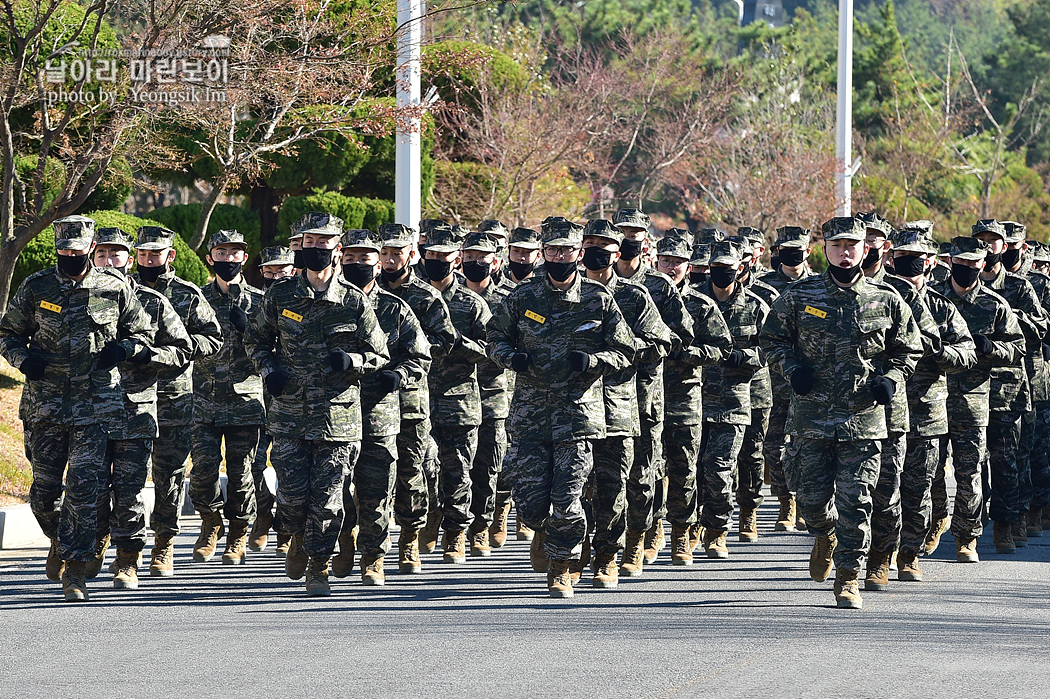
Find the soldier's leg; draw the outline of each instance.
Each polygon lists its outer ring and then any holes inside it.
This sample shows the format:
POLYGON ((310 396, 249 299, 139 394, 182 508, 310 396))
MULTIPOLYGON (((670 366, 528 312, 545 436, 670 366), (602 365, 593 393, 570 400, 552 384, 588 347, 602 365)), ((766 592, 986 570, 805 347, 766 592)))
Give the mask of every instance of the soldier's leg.
POLYGON ((702 425, 673 426, 665 425, 663 443, 668 479, 666 497, 667 518, 675 529, 684 529, 693 524, 696 520, 698 490, 697 485, 697 465, 702 433, 702 425))
POLYGON ((1050 402, 1039 403, 1037 407, 1036 440, 1031 459, 1031 473, 1033 494, 1030 506, 1030 512, 1038 519, 1038 513, 1050 504, 1050 402))
POLYGON ((899 548, 902 522, 901 487, 901 478, 907 447, 907 439, 905 434, 891 432, 889 437, 882 441, 879 474, 873 494, 873 507, 871 517, 871 538, 870 551, 889 556, 899 548))
POLYGON ((478 437, 478 426, 441 426, 434 429, 434 435, 438 443, 438 459, 440 466, 439 491, 441 495, 442 525, 443 531, 449 534, 457 534, 470 526, 472 520, 471 507, 471 489, 470 470, 477 449, 478 437))
POLYGON ((310 441, 274 435, 271 450, 271 461, 277 474, 277 506, 282 515, 283 532, 293 535, 301 535, 305 532, 308 500, 310 489, 311 456, 310 441))
POLYGON ((983 427, 956 429, 949 437, 952 451, 952 464, 956 486, 950 529, 956 540, 968 541, 980 537, 983 531, 982 515, 983 499, 981 465, 986 446, 986 432, 983 427))
POLYGON ((423 465, 423 471, 425 476, 428 498, 428 512, 440 512, 442 496, 440 489, 440 463, 439 448, 434 435, 434 427, 431 426, 428 438, 423 465))
POLYGON ((31 509, 42 531, 50 539, 57 541, 63 492, 63 477, 69 458, 69 442, 72 429, 66 426, 52 425, 37 425, 35 429, 25 431, 25 449, 27 458, 31 465, 33 478, 29 493, 31 509))
POLYGON ((543 530, 551 509, 552 455, 553 447, 550 443, 521 441, 516 440, 512 445, 505 463, 505 471, 514 501, 518 509, 518 515, 528 528, 539 531, 543 530))
POLYGON ((583 551, 583 544, 588 527, 581 500, 584 489, 593 466, 593 454, 590 440, 581 440, 572 442, 558 442, 553 445, 551 464, 551 512, 546 524, 545 553, 550 560, 579 560, 583 551))
POLYGON ((187 462, 190 452, 192 440, 192 425, 187 425, 161 426, 159 438, 153 440, 152 467, 152 475, 155 493, 155 504, 151 519, 151 527, 157 535, 174 536, 179 533, 178 519, 181 507, 187 462))
MULTIPOLYGON (((1018 488, 1016 509, 1018 513, 1018 522, 1025 524, 1027 520, 1029 509, 1033 494, 1032 475, 1032 461, 1036 446, 1035 430, 1037 422, 1037 412, 1033 410, 1024 414, 1022 419, 1020 439, 1017 452, 1018 476, 1018 488)), ((1023 531, 1024 539, 1027 540, 1027 526, 1023 531)))
POLYGON ((655 491, 656 454, 655 443, 659 441, 660 423, 651 417, 643 414, 641 418, 640 435, 633 439, 633 458, 626 485, 627 519, 627 528, 637 532, 645 532, 652 526, 655 491))
POLYGON ((202 515, 222 511, 223 499, 220 484, 220 467, 222 463, 222 441, 224 428, 205 423, 194 423, 191 430, 192 438, 191 448, 192 468, 190 475, 190 497, 195 510, 202 515))
POLYGON ((343 488, 344 478, 354 467, 360 452, 360 442, 317 441, 307 441, 309 456, 307 460, 309 470, 306 491, 303 531, 303 548, 312 559, 330 559, 335 549, 343 516, 343 488))
POLYGON ((496 506, 497 479, 502 466, 506 450, 505 419, 485 419, 478 430, 477 449, 470 472, 471 494, 471 504, 470 508, 473 518, 469 533, 474 534, 488 528, 493 522, 496 506))
POLYGON ((931 486, 932 514, 933 521, 949 518, 949 506, 947 494, 946 479, 947 460, 951 457, 953 461, 951 441, 949 434, 939 438, 940 446, 938 456, 938 461, 931 486))
POLYGON ((744 431, 739 456, 737 460, 738 482, 736 497, 741 512, 757 510, 763 503, 762 491, 764 462, 763 455, 764 441, 768 431, 771 408, 759 408, 751 410, 751 422, 744 431))
POLYGON ((989 417, 987 454, 991 470, 990 518, 993 522, 1004 524, 1017 521, 1018 479, 1017 453, 1020 436, 1022 415, 1015 412, 991 412, 989 417))
POLYGON ((251 469, 251 473, 254 486, 257 514, 257 522, 265 517, 273 517, 274 500, 265 483, 264 472, 267 467, 269 450, 273 439, 265 430, 261 430, 258 444, 251 469))
POLYGON ((223 513, 231 525, 231 530, 237 528, 249 528, 256 517, 257 509, 254 484, 251 471, 259 441, 260 430, 259 426, 224 427, 225 449, 225 457, 227 476, 226 502, 223 513))
POLYGON ((780 499, 794 496, 787 486, 784 469, 784 453, 786 441, 785 428, 789 402, 775 397, 770 413, 768 427, 762 448, 765 466, 769 473, 770 491, 773 496, 780 499))
POLYGON ((806 519, 810 531, 814 536, 826 537, 835 532, 838 516, 835 499, 836 463, 835 455, 836 441, 793 436, 785 448, 786 468, 794 474, 793 483, 797 488, 797 501, 800 514, 806 519))
POLYGON ((597 557, 618 555, 624 548, 627 525, 627 482, 635 454, 634 439, 630 437, 609 437, 592 442, 593 477, 595 484, 593 502, 594 531, 593 548, 597 557))
POLYGON ((97 519, 99 491, 109 478, 104 474, 107 466, 108 435, 101 425, 73 426, 69 431, 68 467, 66 471, 65 486, 58 522, 58 540, 57 553, 63 561, 89 561, 95 558, 98 524, 97 519))
POLYGON ((901 555, 916 556, 923 548, 926 537, 932 523, 933 504, 931 490, 934 475, 938 467, 941 437, 907 437, 906 452, 901 477, 900 491, 902 516, 901 523, 900 548, 901 555))
POLYGON ((145 510, 142 495, 149 471, 149 462, 152 449, 152 439, 132 439, 110 441, 110 453, 112 457, 112 497, 113 503, 110 521, 110 531, 113 545, 121 550, 138 552, 144 549, 146 541, 146 531, 145 510))
MULTIPOLYGON (((363 556, 381 557, 390 550, 389 532, 397 461, 397 435, 385 436, 368 436, 362 443, 361 453, 353 472, 357 505, 357 521, 359 528, 357 544, 363 556)), ((353 503, 344 501, 344 509, 348 515, 354 508, 353 503)))
POLYGON ((858 440, 835 443, 835 508, 837 515, 835 528, 838 544, 833 557, 836 568, 840 571, 862 571, 871 541, 872 494, 879 476, 880 464, 880 444, 878 440, 858 440))
POLYGON ((745 432, 745 425, 707 422, 704 426, 706 434, 704 449, 700 461, 701 465, 698 477, 698 487, 700 494, 700 524, 705 527, 705 542, 709 532, 714 532, 715 536, 728 530, 734 506, 733 497, 733 472, 737 464, 745 432))
POLYGON ((664 446, 664 433, 667 428, 666 423, 662 420, 653 427, 653 463, 654 483, 653 508, 653 521, 661 520, 667 517, 667 493, 668 485, 667 481, 668 473, 666 456, 664 446))
POLYGON ((397 460, 394 505, 395 519, 400 527, 422 528, 426 522, 428 507, 427 481, 423 468, 424 461, 430 439, 429 435, 430 429, 429 420, 402 420, 401 429, 397 437, 397 460))

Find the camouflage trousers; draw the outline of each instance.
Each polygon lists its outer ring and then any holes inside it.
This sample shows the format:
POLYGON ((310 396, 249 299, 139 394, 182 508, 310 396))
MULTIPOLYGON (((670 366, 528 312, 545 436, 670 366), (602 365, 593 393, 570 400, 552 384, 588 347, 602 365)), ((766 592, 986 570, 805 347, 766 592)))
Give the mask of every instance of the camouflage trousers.
POLYGON ((531 529, 545 531, 545 554, 551 560, 579 560, 588 528, 587 520, 582 503, 582 495, 593 466, 592 443, 588 440, 564 442, 538 442, 516 441, 511 445, 505 464, 520 518, 531 529))
POLYGON ((41 529, 48 538, 57 540, 57 553, 62 560, 87 561, 94 557, 98 523, 98 500, 109 478, 105 475, 108 435, 101 425, 70 426, 53 424, 26 425, 25 451, 32 468, 33 480, 30 490, 30 507, 41 529), (65 485, 63 489, 63 473, 65 473, 65 485))
POLYGON ((594 526, 593 547, 596 555, 615 555, 623 551, 625 543, 627 524, 627 485, 635 454, 634 438, 627 436, 612 436, 592 442, 593 456, 593 468, 590 478, 593 483, 591 505, 594 526))
POLYGON ((734 477, 746 429, 744 425, 710 422, 704 422, 702 432, 697 479, 698 496, 697 501, 698 520, 705 528, 715 531, 725 531, 729 529, 734 507, 733 486, 734 477))
POLYGON ((946 462, 949 451, 956 484, 953 510, 951 514, 951 534, 957 539, 967 540, 980 537, 983 531, 982 514, 984 498, 981 477, 981 466, 986 448, 986 427, 965 427, 940 438, 941 445, 937 469, 931 489, 933 504, 933 519, 948 517, 948 501, 946 487, 946 462))
POLYGON ((839 441, 793 436, 785 451, 797 489, 797 500, 800 512, 807 523, 810 532, 816 536, 827 536, 834 532, 839 540, 834 555, 834 564, 839 571, 862 571, 871 541, 870 523, 872 508, 872 493, 878 478, 880 465, 880 440, 839 441))
POLYGON ((156 535, 176 536, 180 531, 178 521, 183 499, 186 470, 192 443, 192 425, 160 426, 159 437, 153 440, 152 467, 152 476, 155 494, 155 504, 150 523, 156 535))
POLYGON ((634 531, 646 531, 652 526, 654 515, 656 480, 663 480, 662 438, 663 422, 650 415, 640 414, 640 436, 633 438, 633 457, 626 485, 627 527, 634 531))
POLYGON ((343 442, 306 440, 275 435, 270 458, 278 475, 277 502, 283 516, 286 533, 303 536, 303 547, 311 558, 329 558, 334 551, 343 517, 343 484, 346 474, 352 470, 360 452, 360 442, 343 442))
POLYGON ((751 410, 751 421, 744 431, 742 444, 737 461, 737 482, 736 497, 741 510, 754 510, 759 508, 765 500, 762 495, 764 462, 764 441, 768 431, 771 408, 757 408, 751 410))
POLYGON ((152 439, 109 440, 106 456, 106 467, 103 475, 105 479, 98 503, 98 538, 110 534, 112 544, 118 549, 138 552, 144 548, 147 540, 145 509, 142 493, 147 481, 152 444, 152 439))
POLYGON ((473 462, 478 446, 478 426, 435 426, 431 430, 437 444, 439 469, 438 488, 439 505, 442 512, 442 527, 445 532, 454 534, 469 528, 472 522, 471 501, 472 489, 470 476, 473 462))
POLYGON ((1037 413, 1035 409, 1024 414, 1022 419, 1020 437, 1017 453, 1018 475, 1018 489, 1016 501, 1016 507, 1019 521, 1026 521, 1033 494, 1032 465, 1036 444, 1036 437, 1037 413))
POLYGON ((262 429, 251 471, 256 501, 257 519, 261 518, 266 513, 273 515, 271 528, 276 532, 284 532, 280 509, 275 509, 276 500, 265 483, 264 472, 267 468, 269 452, 273 439, 266 431, 262 429))
POLYGON ((403 528, 421 529, 425 525, 429 502, 427 480, 424 471, 424 463, 431 440, 429 419, 401 420, 401 430, 396 437, 397 458, 394 503, 394 516, 399 526, 403 528))
POLYGON ((488 528, 493 523, 496 506, 496 495, 498 478, 502 468, 506 451, 507 435, 505 428, 506 419, 484 418, 478 432, 477 450, 470 470, 472 523, 469 532, 473 534, 488 528))
POLYGON ((906 434, 890 431, 888 439, 882 440, 879 475, 873 494, 873 507, 871 521, 871 541, 870 550, 888 554, 896 551, 900 544, 902 524, 902 477, 908 444, 906 434))
POLYGON ((992 411, 989 416, 989 423, 987 431, 987 457, 990 468, 990 519, 995 522, 1011 523, 1018 520, 1019 471, 1018 466, 1018 448, 1020 440, 1023 414, 1009 411, 992 411))
POLYGON ((666 506, 667 518, 674 527, 684 528, 695 523, 698 505, 697 467, 701 444, 703 425, 665 425, 663 436, 663 448, 667 469, 666 506))
POLYGON ((901 520, 900 551, 908 553, 918 553, 923 547, 925 538, 931 527, 933 506, 931 488, 934 476, 938 466, 941 437, 908 436, 906 442, 906 451, 900 479, 901 520))
POLYGON ((441 512, 439 448, 433 434, 433 426, 431 426, 428 435, 422 466, 427 494, 428 512, 441 512))
POLYGON ((773 406, 769 415, 768 426, 762 448, 765 467, 769 474, 771 494, 779 499, 793 496, 794 489, 788 485, 785 470, 785 447, 787 440, 785 430, 790 400, 774 396, 773 406))
POLYGON ((216 426, 212 424, 195 423, 192 432, 192 469, 190 473, 190 497, 195 509, 201 514, 221 511, 230 524, 246 528, 251 526, 256 516, 255 486, 251 471, 259 441, 260 426, 216 426), (225 453, 227 484, 225 506, 220 485, 220 468, 225 453))
POLYGON ((1035 511, 1050 505, 1050 402, 1041 402, 1036 405, 1036 416, 1035 441, 1031 459, 1031 475, 1033 495, 1030 504, 1030 511, 1035 511))
POLYGON ((344 516, 340 531, 348 531, 355 526, 359 527, 357 546, 363 556, 384 556, 390 549, 389 530, 391 521, 398 456, 396 435, 384 436, 366 436, 361 443, 361 453, 350 475, 345 476, 343 483, 344 516))

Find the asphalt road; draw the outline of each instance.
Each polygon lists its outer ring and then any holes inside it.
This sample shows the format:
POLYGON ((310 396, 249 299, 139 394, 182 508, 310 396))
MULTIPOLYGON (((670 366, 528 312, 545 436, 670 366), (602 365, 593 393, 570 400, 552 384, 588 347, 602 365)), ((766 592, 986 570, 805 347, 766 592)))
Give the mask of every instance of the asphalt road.
POLYGON ((803 534, 772 534, 775 508, 768 504, 761 510, 759 543, 733 545, 728 561, 700 560, 691 568, 672 567, 667 549, 642 578, 622 580, 618 590, 591 589, 586 575, 572 600, 549 600, 544 577, 528 568, 527 543, 514 541, 488 559, 470 559, 461 567, 441 563, 439 552, 425 557, 422 576, 389 575, 386 588, 364 588, 357 577, 334 581, 332 598, 307 599, 301 583, 287 580, 271 546, 238 568, 192 563, 191 550, 198 526, 193 519, 178 541, 175 578, 144 579, 138 592, 112 590, 106 571, 91 584, 92 602, 80 606, 62 603, 59 586, 43 578, 44 550, 5 552, 0 565, 0 695, 24 697, 313 696, 396 697, 669 697, 673 696, 1042 697, 1050 693, 1050 533, 1010 556, 995 555, 989 530, 980 543, 981 564, 956 564, 950 535, 933 557, 922 559, 925 583, 893 583, 885 593, 865 592, 863 611, 836 610, 830 585, 810 582, 805 565, 812 539, 803 534))

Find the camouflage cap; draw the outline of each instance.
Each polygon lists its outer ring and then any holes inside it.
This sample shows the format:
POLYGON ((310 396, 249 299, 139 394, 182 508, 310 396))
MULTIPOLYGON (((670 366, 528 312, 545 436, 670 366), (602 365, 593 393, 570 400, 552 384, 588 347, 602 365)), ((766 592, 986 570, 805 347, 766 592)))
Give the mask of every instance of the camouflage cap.
POLYGON ((390 247, 401 248, 413 245, 417 242, 418 237, 415 230, 402 224, 396 223, 386 223, 380 225, 378 232, 382 247, 390 247))
POLYGON ((445 254, 459 251, 462 246, 462 239, 452 226, 446 224, 439 226, 434 226, 427 234, 427 242, 424 248, 426 250, 445 254))
POLYGON ((243 234, 235 230, 221 230, 212 234, 208 243, 208 251, 219 245, 229 244, 230 245, 238 245, 247 250, 248 246, 244 239, 243 234))
POLYGON ((55 248, 61 250, 75 250, 84 251, 89 249, 94 238, 95 221, 87 217, 77 215, 73 215, 53 221, 55 248))
POLYGON ((339 218, 323 212, 310 212, 303 216, 295 225, 295 232, 304 235, 308 233, 310 234, 328 236, 341 236, 343 231, 343 220, 339 218))
POLYGON ((622 244, 624 237, 623 233, 611 221, 604 219, 596 219, 588 221, 583 231, 583 236, 595 236, 605 238, 613 241, 618 245, 622 244))
POLYGON ((264 248, 260 254, 260 261, 259 266, 279 265, 281 266, 294 264, 294 254, 289 248, 279 245, 264 248))
POLYGON ((616 212, 613 220, 614 224, 618 227, 634 228, 648 231, 651 226, 651 221, 648 215, 639 209, 633 208, 623 208, 616 212))
POLYGON ((484 220, 479 223, 477 228, 478 232, 488 233, 494 236, 505 239, 508 238, 510 233, 506 226, 499 220, 490 219, 488 220, 484 220))
POLYGON ((766 237, 764 232, 754 227, 745 226, 737 228, 736 235, 747 239, 764 247, 766 242, 766 237))
POLYGON ((1015 244, 1024 241, 1026 236, 1027 230, 1023 224, 1012 221, 1002 221, 1006 235, 1006 242, 1009 244, 1015 244))
POLYGON ((931 235, 935 224, 929 220, 921 219, 923 220, 918 220, 906 222, 904 228, 909 229, 920 230, 931 235))
POLYGON ((541 234, 537 231, 533 229, 522 227, 517 227, 511 231, 508 245, 530 250, 537 250, 541 248, 541 234))
POLYGON ((754 242, 749 238, 738 235, 734 235, 732 236, 726 236, 725 241, 733 242, 738 246, 741 256, 746 257, 754 255, 754 242))
POLYGON ((857 214, 854 218, 862 223, 865 228, 865 234, 870 230, 880 234, 884 237, 889 238, 892 231, 892 227, 889 222, 876 212, 862 212, 857 214))
POLYGON ((419 223, 419 231, 420 235, 429 237, 429 234, 436 229, 446 227, 451 228, 450 224, 446 221, 442 219, 422 219, 419 223))
POLYGON ((657 241, 657 254, 662 255, 680 258, 686 260, 692 260, 692 244, 688 238, 671 232, 679 229, 672 229, 657 241))
POLYGON ((835 217, 822 224, 821 230, 825 242, 842 239, 856 241, 864 241, 866 238, 866 224, 858 219, 851 217, 835 217))
POLYGON ((777 237, 773 247, 807 249, 810 245, 811 230, 797 226, 783 226, 776 229, 777 237))
POLYGON ((122 247, 130 252, 134 247, 134 237, 119 227, 105 227, 100 228, 95 231, 94 239, 97 245, 109 245, 122 247))
POLYGON ((719 264, 731 266, 739 266, 742 262, 743 256, 741 248, 739 244, 731 239, 713 243, 710 249, 711 265, 719 264))
POLYGON ((709 246, 712 243, 725 240, 725 233, 721 230, 717 228, 701 228, 696 231, 693 236, 693 242, 694 246, 702 244, 709 246))
POLYGON ((494 253, 498 251, 498 237, 489 232, 474 232, 469 234, 463 244, 462 248, 464 251, 470 250, 487 253, 494 253))
POLYGON ((938 255, 941 256, 947 256, 951 254, 952 246, 952 241, 945 241, 940 243, 938 255))
POLYGON ((177 234, 173 231, 161 226, 150 226, 139 227, 136 233, 136 241, 135 248, 138 250, 163 250, 174 246, 174 239, 177 234))
POLYGON ((344 232, 341 239, 342 248, 363 248, 379 252, 382 245, 382 241, 378 234, 366 229, 349 229, 344 232))
POLYGON ((951 257, 966 260, 971 260, 976 261, 984 259, 987 254, 988 248, 988 244, 979 239, 971 237, 960 236, 952 239, 951 257))
POLYGON ((1002 223, 994 219, 980 219, 972 226, 971 230, 974 237, 983 232, 988 232, 996 235, 1005 240, 1007 236, 1005 228, 1002 223))
POLYGON ((937 254, 937 248, 928 234, 920 229, 906 228, 902 230, 893 232, 890 237, 892 244, 892 250, 902 252, 913 252, 923 254, 937 254))
POLYGON ((689 261, 690 265, 703 266, 708 266, 711 262, 711 249, 712 243, 698 243, 694 242, 692 258, 689 261))
POLYGON ((1050 248, 1044 244, 1034 240, 1027 242, 1032 250, 1032 260, 1039 262, 1050 262, 1050 248))
POLYGON ((583 237, 583 226, 573 222, 563 217, 547 217, 541 224, 542 242, 543 246, 581 246, 583 237))

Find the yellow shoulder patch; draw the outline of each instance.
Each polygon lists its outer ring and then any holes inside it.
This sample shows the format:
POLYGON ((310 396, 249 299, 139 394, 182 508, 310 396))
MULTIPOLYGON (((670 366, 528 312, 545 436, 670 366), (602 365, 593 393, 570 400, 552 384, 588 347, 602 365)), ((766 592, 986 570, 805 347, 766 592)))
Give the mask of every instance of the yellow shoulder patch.
POLYGON ((825 319, 827 316, 827 312, 807 305, 804 309, 804 312, 822 319, 825 319))
POLYGON ((281 315, 290 319, 296 322, 302 322, 303 316, 287 309, 283 309, 281 315))
POLYGON ((524 314, 526 318, 533 320, 541 324, 545 324, 545 317, 535 312, 530 310, 526 310, 524 314))
POLYGON ((53 303, 46 301, 40 301, 40 307, 46 310, 56 313, 61 313, 62 307, 53 303))

